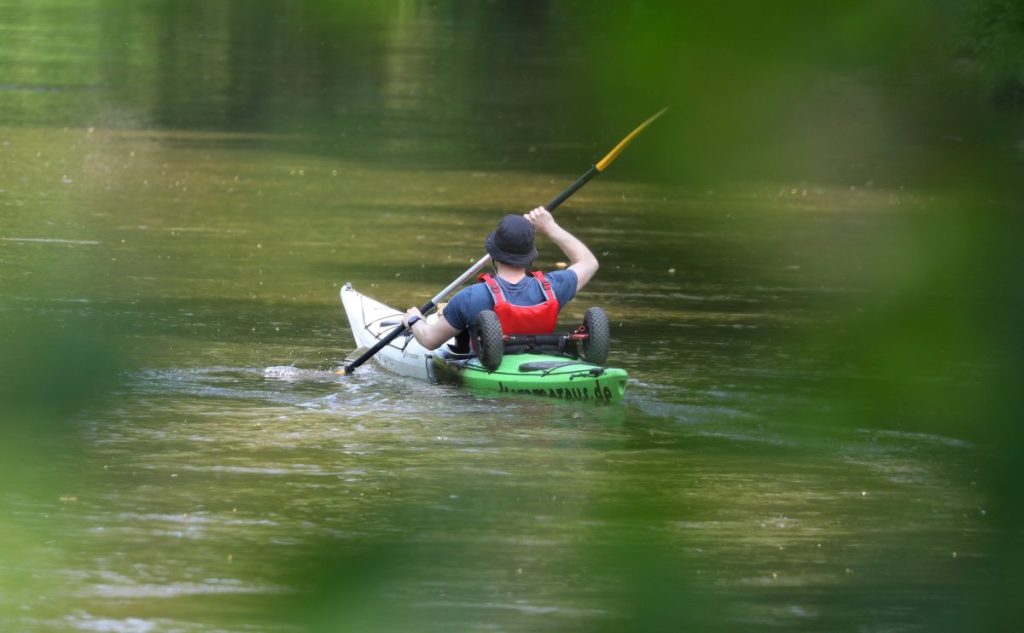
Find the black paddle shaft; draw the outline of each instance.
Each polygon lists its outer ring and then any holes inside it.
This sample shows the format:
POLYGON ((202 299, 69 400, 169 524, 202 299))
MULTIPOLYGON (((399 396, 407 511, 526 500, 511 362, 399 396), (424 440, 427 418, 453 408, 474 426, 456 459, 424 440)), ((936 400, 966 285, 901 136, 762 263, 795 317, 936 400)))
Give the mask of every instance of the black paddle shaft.
MULTIPOLYGON (((343 367, 344 374, 349 374, 375 355, 387 345, 409 329, 404 325, 400 325, 390 332, 373 346, 356 359, 343 367)), ((545 207, 549 212, 553 211, 601 171, 594 165, 560 194, 549 202, 545 207)), ((443 300, 444 296, 438 296, 428 301, 420 307, 420 312, 425 316, 432 312, 436 307, 436 302, 443 300)), ((485 256, 459 279, 462 280, 472 276, 486 265, 490 259, 489 256, 485 256)))
POLYGON ((595 164, 564 191, 548 203, 545 207, 551 213, 559 206, 590 180, 600 172, 595 164))

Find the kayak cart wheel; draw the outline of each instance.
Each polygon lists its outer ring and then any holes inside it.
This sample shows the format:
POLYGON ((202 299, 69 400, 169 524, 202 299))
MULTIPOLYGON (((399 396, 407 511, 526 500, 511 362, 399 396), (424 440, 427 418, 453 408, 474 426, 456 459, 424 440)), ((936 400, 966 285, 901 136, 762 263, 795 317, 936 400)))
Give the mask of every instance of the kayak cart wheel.
POLYGON ((608 317, 601 307, 591 307, 585 311, 583 323, 588 337, 581 342, 582 356, 587 362, 597 365, 602 365, 607 359, 610 347, 610 331, 608 317))
POLYGON ((503 331, 497 314, 491 310, 484 310, 479 313, 476 322, 474 341, 479 360, 488 371, 495 371, 501 363, 504 351, 503 331))

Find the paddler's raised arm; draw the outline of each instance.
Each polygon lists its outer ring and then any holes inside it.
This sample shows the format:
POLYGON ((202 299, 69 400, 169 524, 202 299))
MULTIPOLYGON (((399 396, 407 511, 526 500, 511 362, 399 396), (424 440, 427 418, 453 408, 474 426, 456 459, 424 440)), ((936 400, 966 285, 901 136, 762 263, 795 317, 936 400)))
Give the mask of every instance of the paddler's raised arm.
POLYGON ((543 233, 562 250, 570 262, 569 269, 575 271, 577 278, 577 292, 582 289, 592 278, 599 267, 599 262, 587 246, 574 236, 556 223, 551 213, 543 207, 538 207, 523 215, 534 225, 536 230, 543 233))

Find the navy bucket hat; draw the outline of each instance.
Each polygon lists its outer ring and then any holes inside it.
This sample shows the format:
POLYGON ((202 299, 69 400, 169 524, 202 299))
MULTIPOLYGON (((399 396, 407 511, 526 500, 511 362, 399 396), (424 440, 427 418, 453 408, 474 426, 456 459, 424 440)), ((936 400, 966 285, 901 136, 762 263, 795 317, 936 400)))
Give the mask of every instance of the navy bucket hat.
POLYGON ((485 241, 485 249, 495 261, 518 267, 526 267, 539 255, 535 247, 535 229, 532 223, 523 216, 516 214, 508 214, 502 218, 496 230, 489 234, 485 241))

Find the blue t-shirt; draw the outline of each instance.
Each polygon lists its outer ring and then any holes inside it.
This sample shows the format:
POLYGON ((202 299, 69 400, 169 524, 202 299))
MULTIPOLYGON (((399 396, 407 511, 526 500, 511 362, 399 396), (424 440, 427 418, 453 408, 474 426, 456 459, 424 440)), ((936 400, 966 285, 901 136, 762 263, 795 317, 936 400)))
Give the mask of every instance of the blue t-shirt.
MULTIPOLYGON (((492 296, 485 283, 478 283, 460 290, 444 308, 443 316, 455 329, 462 330, 472 326, 480 311, 493 309, 494 303, 492 296)), ((515 285, 494 275, 510 304, 528 306, 540 304, 545 300, 542 286, 532 275, 528 275, 515 285)), ((544 274, 551 285, 561 309, 574 298, 577 287, 577 276, 574 271, 567 269, 544 274)))

